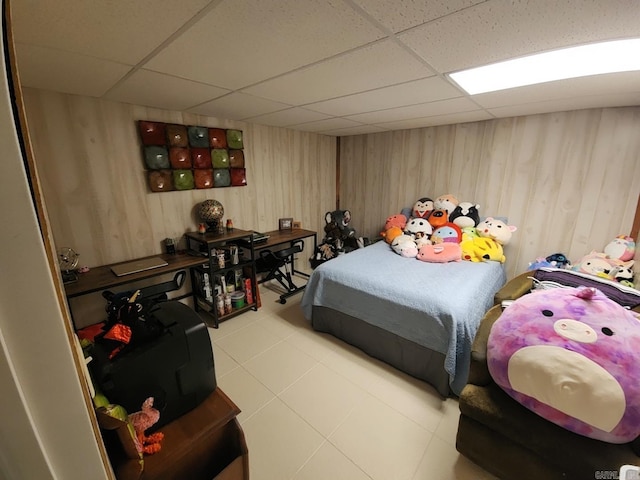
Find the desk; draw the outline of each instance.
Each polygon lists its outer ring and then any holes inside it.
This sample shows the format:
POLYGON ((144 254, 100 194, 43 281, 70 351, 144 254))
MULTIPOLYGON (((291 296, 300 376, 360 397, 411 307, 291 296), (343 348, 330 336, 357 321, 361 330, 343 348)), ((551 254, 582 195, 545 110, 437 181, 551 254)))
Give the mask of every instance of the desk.
MULTIPOLYGON (((313 252, 315 252, 317 245, 317 232, 303 229, 292 229, 290 230, 276 230, 263 233, 269 236, 268 241, 261 243, 254 243, 254 249, 258 257, 260 255, 260 251, 271 250, 275 251, 293 246, 295 242, 313 237, 313 252)), ((287 298, 303 290, 305 286, 290 289, 284 294, 280 296, 280 302, 284 304, 287 298)), ((309 274, 295 269, 295 262, 292 257, 291 265, 292 273, 300 275, 308 278, 309 274)))
POLYGON ((64 286, 67 298, 71 298, 95 292, 103 291, 118 286, 176 271, 207 263, 208 259, 201 256, 195 256, 184 253, 178 253, 174 254, 156 254, 149 257, 159 257, 166 261, 168 265, 140 272, 118 277, 110 270, 114 264, 90 268, 90 272, 79 274, 76 282, 65 284, 64 286))

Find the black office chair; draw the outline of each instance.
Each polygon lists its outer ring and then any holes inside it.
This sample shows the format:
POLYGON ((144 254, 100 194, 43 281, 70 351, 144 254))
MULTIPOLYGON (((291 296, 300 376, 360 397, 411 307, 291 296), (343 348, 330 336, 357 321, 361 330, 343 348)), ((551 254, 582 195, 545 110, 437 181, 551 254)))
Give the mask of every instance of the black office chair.
POLYGON ((257 273, 268 273, 258 283, 263 283, 274 279, 279 282, 286 291, 286 293, 280 295, 280 303, 285 304, 287 298, 303 290, 306 285, 298 287, 293 281, 294 267, 293 269, 294 255, 303 251, 304 245, 304 241, 294 241, 290 247, 280 250, 274 251, 267 249, 260 251, 260 256, 256 261, 257 273))

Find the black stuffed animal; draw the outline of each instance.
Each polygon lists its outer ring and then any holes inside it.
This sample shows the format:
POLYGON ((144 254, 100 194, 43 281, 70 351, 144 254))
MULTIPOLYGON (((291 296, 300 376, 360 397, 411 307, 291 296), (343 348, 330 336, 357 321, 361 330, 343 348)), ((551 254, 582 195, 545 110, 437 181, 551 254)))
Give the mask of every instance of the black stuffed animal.
POLYGON ((351 214, 349 210, 337 210, 325 213, 325 237, 324 242, 334 245, 338 252, 348 252, 358 248, 355 230, 349 226, 351 219, 351 214))
POLYGON ((348 210, 336 210, 325 214, 325 218, 326 224, 324 228, 325 234, 322 244, 317 247, 313 257, 310 260, 313 268, 326 261, 342 253, 347 253, 359 248, 361 248, 369 244, 368 239, 356 236, 356 231, 349 226, 351 219, 351 212, 348 210))

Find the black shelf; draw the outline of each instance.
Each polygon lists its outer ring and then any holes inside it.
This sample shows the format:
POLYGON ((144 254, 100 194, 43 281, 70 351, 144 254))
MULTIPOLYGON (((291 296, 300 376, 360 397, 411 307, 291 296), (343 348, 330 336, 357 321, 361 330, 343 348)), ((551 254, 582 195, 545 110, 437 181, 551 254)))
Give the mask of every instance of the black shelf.
MULTIPOLYGON (((253 232, 235 229, 231 232, 226 232, 221 234, 189 232, 185 234, 188 250, 202 256, 203 262, 209 264, 207 269, 203 264, 191 269, 191 278, 193 289, 194 305, 195 311, 203 311, 213 318, 213 327, 218 328, 219 323, 251 310, 257 310, 257 288, 255 258, 255 253, 253 241, 253 232), (239 308, 234 308, 231 313, 219 315, 216 306, 216 289, 215 279, 221 276, 226 277, 230 271, 242 271, 242 278, 249 278, 253 297, 253 301, 248 303, 245 296, 245 305, 239 308), (232 263, 228 251, 231 246, 237 246, 239 261, 236 265, 232 263), (225 250, 225 264, 224 268, 219 267, 216 251, 225 250), (208 274, 211 293, 211 300, 207 299, 206 291, 205 274, 208 274)), ((221 292, 217 294, 226 294, 231 292, 221 292)))

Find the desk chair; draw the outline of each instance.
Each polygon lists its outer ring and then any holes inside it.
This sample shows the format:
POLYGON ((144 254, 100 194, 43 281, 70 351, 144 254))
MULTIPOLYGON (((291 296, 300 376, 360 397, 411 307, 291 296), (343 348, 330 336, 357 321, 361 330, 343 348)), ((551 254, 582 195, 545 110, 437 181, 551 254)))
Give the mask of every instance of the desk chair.
POLYGON ((294 241, 290 247, 281 250, 273 251, 269 249, 261 250, 260 255, 256 262, 257 270, 258 273, 268 273, 258 282, 261 283, 274 279, 279 282, 286 291, 286 293, 280 295, 280 303, 285 304, 287 298, 303 290, 306 285, 298 287, 294 283, 292 278, 293 274, 293 267, 294 255, 303 251, 304 246, 304 242, 300 240, 294 241))

